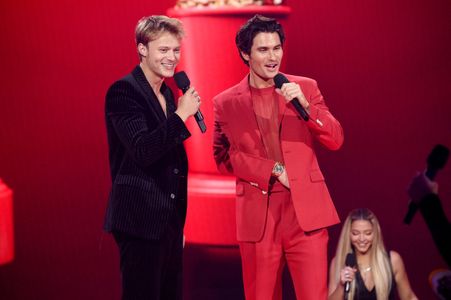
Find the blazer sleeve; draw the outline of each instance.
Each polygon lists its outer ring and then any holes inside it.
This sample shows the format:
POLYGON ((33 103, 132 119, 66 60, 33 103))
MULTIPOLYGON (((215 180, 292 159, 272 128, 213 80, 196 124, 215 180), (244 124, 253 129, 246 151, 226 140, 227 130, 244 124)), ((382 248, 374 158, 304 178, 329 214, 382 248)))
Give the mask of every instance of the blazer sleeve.
POLYGON ((230 143, 226 128, 227 128, 228 124, 225 120, 221 104, 217 99, 214 99, 214 113, 215 117, 214 130, 214 137, 213 148, 214 156, 218 169, 221 173, 233 175, 240 179, 248 182, 252 185, 264 191, 268 190, 270 180, 275 161, 264 158, 241 151, 234 146, 235 143, 230 143))
POLYGON ((141 94, 127 81, 121 80, 112 85, 108 91, 106 97, 106 106, 105 104, 106 117, 111 123, 120 141, 124 146, 128 154, 141 166, 146 167, 156 162, 169 150, 183 143, 183 141, 189 137, 190 133, 183 122, 177 114, 171 114, 165 121, 159 121, 156 116, 156 113, 152 112, 141 94))
POLYGON ((309 96, 308 100, 310 104, 309 109, 310 119, 306 124, 309 128, 310 131, 320 143, 330 150, 337 150, 342 146, 344 139, 343 129, 342 129, 341 125, 330 112, 319 89, 316 80, 310 79, 312 83, 306 92, 309 96))
POLYGON ((442 205, 438 196, 434 194, 430 194, 423 198, 420 202, 419 208, 428 227, 434 241, 439 251, 447 264, 451 267, 451 225, 446 216, 443 209, 442 205))

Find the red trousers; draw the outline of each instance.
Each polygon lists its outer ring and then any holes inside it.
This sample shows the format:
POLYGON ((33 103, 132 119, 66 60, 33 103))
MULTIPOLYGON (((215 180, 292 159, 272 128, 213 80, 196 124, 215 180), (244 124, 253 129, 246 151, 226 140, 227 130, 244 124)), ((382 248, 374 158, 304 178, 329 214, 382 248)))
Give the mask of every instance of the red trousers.
POLYGON ((277 300, 282 299, 282 272, 285 265, 287 263, 298 300, 318 300, 327 299, 327 252, 328 232, 325 228, 310 232, 304 232, 299 226, 289 191, 277 183, 270 195, 267 222, 262 240, 258 242, 240 242, 240 248, 242 263, 244 287, 247 300, 277 300))

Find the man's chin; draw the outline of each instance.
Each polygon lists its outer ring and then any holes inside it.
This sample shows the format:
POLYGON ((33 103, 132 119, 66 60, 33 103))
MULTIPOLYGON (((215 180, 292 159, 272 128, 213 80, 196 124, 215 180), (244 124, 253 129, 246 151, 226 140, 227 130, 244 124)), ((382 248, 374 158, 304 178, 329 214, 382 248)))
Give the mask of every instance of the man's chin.
POLYGON ((266 78, 270 79, 274 79, 274 78, 279 72, 279 70, 278 69, 274 69, 276 70, 267 71, 265 75, 266 78))
POLYGON ((161 72, 162 77, 166 78, 170 78, 174 76, 175 70, 163 70, 165 71, 161 72))

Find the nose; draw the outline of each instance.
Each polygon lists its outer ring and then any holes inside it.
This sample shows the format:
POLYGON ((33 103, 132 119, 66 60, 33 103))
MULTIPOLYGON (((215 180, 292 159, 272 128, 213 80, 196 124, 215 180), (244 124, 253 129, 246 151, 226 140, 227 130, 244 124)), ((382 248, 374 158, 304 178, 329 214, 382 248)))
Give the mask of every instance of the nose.
POLYGON ((168 54, 167 58, 172 61, 176 61, 177 60, 177 56, 175 52, 176 51, 169 51, 168 54))
POLYGON ((270 50, 269 53, 269 57, 271 60, 275 59, 276 55, 274 51, 272 50, 270 50))

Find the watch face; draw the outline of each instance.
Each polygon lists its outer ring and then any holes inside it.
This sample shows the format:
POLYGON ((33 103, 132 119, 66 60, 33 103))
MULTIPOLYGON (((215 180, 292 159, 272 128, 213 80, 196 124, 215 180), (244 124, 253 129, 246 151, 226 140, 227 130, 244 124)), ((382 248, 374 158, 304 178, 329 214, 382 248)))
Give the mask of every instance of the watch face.
POLYGON ((274 168, 274 172, 276 176, 280 176, 283 173, 284 169, 283 165, 279 163, 277 163, 274 168))

